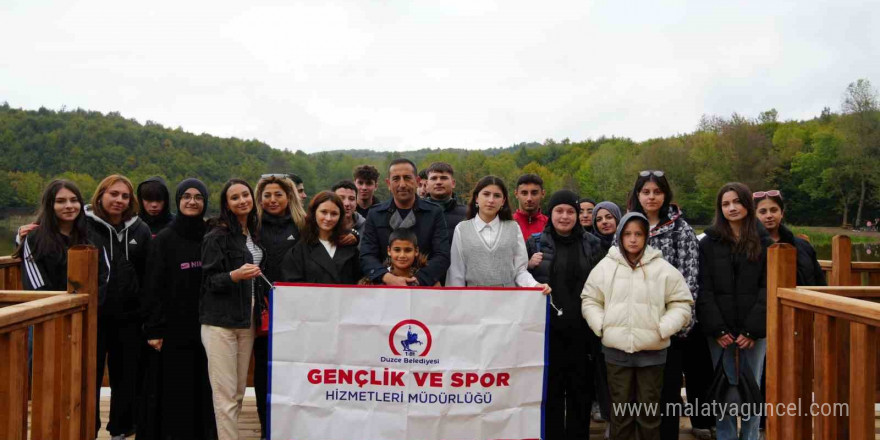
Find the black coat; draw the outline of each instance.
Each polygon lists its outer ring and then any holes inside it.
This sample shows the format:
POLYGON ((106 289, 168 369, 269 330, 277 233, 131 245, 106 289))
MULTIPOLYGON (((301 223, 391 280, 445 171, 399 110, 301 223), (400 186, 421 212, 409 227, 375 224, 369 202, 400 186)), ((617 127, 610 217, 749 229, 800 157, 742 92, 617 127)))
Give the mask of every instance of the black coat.
POLYGON ((197 237, 186 237, 179 232, 172 222, 171 226, 160 231, 152 243, 148 262, 145 293, 148 300, 148 317, 144 325, 144 331, 147 339, 164 339, 164 345, 200 343, 199 302, 202 281, 201 240, 197 237))
POLYGON ((201 247, 204 231, 193 234, 175 221, 158 233, 151 246, 147 269, 146 286, 149 314, 144 326, 146 339, 163 339, 161 352, 151 352, 143 362, 149 365, 145 382, 145 413, 148 424, 142 432, 139 425, 138 435, 148 439, 216 439, 216 427, 213 412, 211 388, 208 379, 207 357, 200 338, 199 299, 202 280, 201 247))
POLYGON ((300 233, 298 228, 289 214, 282 216, 275 216, 264 212, 261 219, 260 238, 261 243, 266 252, 264 258, 266 262, 264 274, 273 283, 281 280, 282 275, 281 271, 283 259, 295 245, 299 241, 300 233))
MULTIPOLYGON (((444 277, 450 265, 450 232, 447 228, 443 211, 433 203, 418 199, 413 206, 417 224, 412 228, 417 237, 420 254, 427 255, 428 264, 416 274, 421 286, 431 286, 444 277)), ((380 280, 389 271, 383 263, 387 256, 388 239, 392 231, 389 221, 395 209, 392 199, 372 207, 369 211, 360 244, 361 269, 365 275, 374 281, 380 280)))
POLYGON ((286 282, 293 282, 327 284, 357 284, 361 277, 358 247, 352 246, 338 246, 332 259, 321 243, 310 244, 301 240, 284 258, 282 270, 282 280, 286 282))
MULTIPOLYGON (((230 272, 239 268, 246 263, 253 264, 253 257, 246 246, 246 238, 242 233, 232 232, 223 226, 216 226, 206 235, 202 243, 201 256, 203 274, 199 307, 199 320, 201 324, 231 328, 249 328, 253 319, 256 327, 259 328, 264 292, 268 287, 260 277, 250 280, 244 280, 236 283, 231 279, 230 272), (256 297, 252 308, 252 293, 251 286, 256 297)), ((266 258, 262 258, 260 266, 264 271, 266 258)))
MULTIPOLYGON (((556 247, 553 235, 549 230, 553 226, 549 224, 539 237, 531 236, 526 244, 529 258, 537 252, 542 252, 543 256, 541 263, 529 271, 538 283, 551 283, 551 273, 556 253, 556 247)), ((584 231, 581 243, 581 249, 580 270, 585 281, 593 269, 608 251, 603 249, 601 242, 598 238, 584 231)), ((581 290, 571 292, 567 297, 563 297, 554 290, 553 295, 554 304, 565 312, 561 319, 576 319, 583 321, 581 310, 581 290)), ((551 312, 551 319, 556 320, 556 314, 551 312)))
POLYGON ((728 333, 735 337, 741 334, 753 339, 766 337, 766 248, 773 243, 764 229, 760 227, 763 251, 759 261, 749 261, 745 255, 732 252, 732 245, 722 240, 718 232, 710 227, 705 231, 706 235, 700 242, 700 285, 696 308, 697 317, 706 335, 716 338, 728 333))
POLYGON ((441 208, 443 211, 446 222, 447 230, 450 231, 450 236, 460 222, 466 219, 467 210, 466 206, 460 203, 454 195, 453 195, 450 200, 444 201, 435 200, 429 197, 424 200, 433 203, 441 208))
POLYGON ((818 262, 815 250, 807 241, 795 236, 785 225, 780 225, 779 230, 780 239, 779 242, 794 245, 797 251, 797 285, 802 286, 822 286, 827 285, 825 274, 818 262))
POLYGON ((99 303, 99 314, 114 317, 143 319, 143 291, 146 262, 152 235, 148 226, 139 217, 132 217, 117 228, 100 218, 91 211, 91 205, 86 205, 85 210, 87 218, 88 238, 101 252, 104 264, 110 269, 105 296, 99 303))

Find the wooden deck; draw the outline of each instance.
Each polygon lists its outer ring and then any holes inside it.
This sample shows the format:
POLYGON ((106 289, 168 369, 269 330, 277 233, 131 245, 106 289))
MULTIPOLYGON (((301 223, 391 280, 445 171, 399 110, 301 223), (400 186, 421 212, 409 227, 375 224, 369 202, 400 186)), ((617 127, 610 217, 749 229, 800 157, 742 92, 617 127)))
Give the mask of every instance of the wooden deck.
MULTIPOLYGON (((246 397, 244 401, 243 410, 240 420, 240 440, 260 440, 260 427, 256 407, 256 403, 254 397, 246 397)), ((602 440, 606 424, 602 422, 593 422, 591 425, 590 436, 590 440, 602 440)), ((694 440, 695 438, 690 431, 690 421, 686 418, 682 418, 681 423, 681 429, 679 440, 694 440)), ((100 412, 102 420, 106 422, 109 418, 109 397, 102 397, 100 400, 100 412)), ((875 439, 880 440, 880 411, 877 411, 875 421, 875 439)), ((98 434, 98 440, 109 440, 110 437, 108 432, 102 429, 98 434)), ((131 440, 137 437, 129 437, 131 440)))
MULTIPOLYGON (((243 410, 240 419, 240 440, 260 440, 260 426, 254 397, 246 397, 244 401, 243 410)), ((591 425, 590 436, 590 440, 602 440, 606 424, 601 422, 593 422, 591 425)), ((690 423, 686 418, 682 418, 682 429, 678 440, 694 440, 695 438, 690 432, 690 423)), ((102 420, 105 421, 109 419, 109 398, 105 397, 100 400, 100 411, 102 420)), ((102 429, 98 434, 98 439, 103 440, 109 440, 110 437, 108 432, 102 429)))

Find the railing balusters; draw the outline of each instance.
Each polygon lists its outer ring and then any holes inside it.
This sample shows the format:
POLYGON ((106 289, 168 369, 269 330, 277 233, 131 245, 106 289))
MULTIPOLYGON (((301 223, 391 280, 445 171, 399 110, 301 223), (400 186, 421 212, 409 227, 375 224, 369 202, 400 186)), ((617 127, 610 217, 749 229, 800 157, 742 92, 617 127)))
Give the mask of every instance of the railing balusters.
POLYGON ((24 440, 27 436, 27 397, 28 393, 27 348, 27 328, 0 334, 0 434, 4 439, 17 440, 24 440))

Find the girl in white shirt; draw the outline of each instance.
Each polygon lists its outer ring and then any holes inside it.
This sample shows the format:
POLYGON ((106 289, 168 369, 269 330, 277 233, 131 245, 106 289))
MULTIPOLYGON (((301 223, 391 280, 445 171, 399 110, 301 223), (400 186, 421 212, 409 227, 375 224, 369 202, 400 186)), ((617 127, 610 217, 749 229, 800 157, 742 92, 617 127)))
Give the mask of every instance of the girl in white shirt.
POLYGON ((541 287, 545 295, 551 291, 548 285, 538 283, 527 270, 528 259, 525 244, 518 226, 512 218, 507 189, 503 181, 495 176, 486 176, 479 181, 474 189, 467 210, 467 219, 456 226, 451 243, 451 260, 446 279, 446 286, 468 286, 541 287))

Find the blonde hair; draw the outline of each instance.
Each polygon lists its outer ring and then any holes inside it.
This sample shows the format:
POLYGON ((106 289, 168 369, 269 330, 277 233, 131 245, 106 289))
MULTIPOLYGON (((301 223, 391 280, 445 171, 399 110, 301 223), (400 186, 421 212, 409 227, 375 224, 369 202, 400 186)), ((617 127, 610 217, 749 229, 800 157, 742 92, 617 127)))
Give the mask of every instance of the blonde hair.
POLYGON ((114 174, 104 178, 99 184, 90 202, 93 212, 100 218, 104 220, 108 220, 108 216, 100 202, 102 197, 108 188, 120 182, 124 183, 127 187, 130 193, 129 207, 122 213, 122 220, 126 221, 137 215, 139 210, 139 203, 132 184, 128 178, 119 174, 114 174))
POLYGON ((257 187, 257 191, 258 203, 256 203, 261 218, 263 214, 263 209, 261 204, 262 194, 268 184, 278 184, 286 194, 288 199, 288 209, 294 222, 301 232, 305 226, 306 213, 296 192, 293 182, 287 178, 282 178, 275 176, 268 176, 259 180, 257 187))

